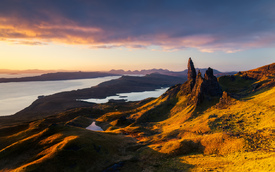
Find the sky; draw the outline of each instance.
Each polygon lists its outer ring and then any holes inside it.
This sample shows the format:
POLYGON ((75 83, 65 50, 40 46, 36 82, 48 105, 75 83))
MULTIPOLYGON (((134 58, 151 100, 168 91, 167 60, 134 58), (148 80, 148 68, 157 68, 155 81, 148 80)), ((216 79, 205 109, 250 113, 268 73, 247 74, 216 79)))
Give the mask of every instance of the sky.
POLYGON ((195 67, 203 68, 210 67, 223 71, 241 71, 255 68, 275 62, 275 0, 232 0, 228 1, 216 0, 94 0, 1 0, 0 11, 0 69, 26 70, 27 69, 93 71, 105 71, 113 69, 136 70, 158 68, 180 71, 186 69, 188 58, 192 57, 195 67))

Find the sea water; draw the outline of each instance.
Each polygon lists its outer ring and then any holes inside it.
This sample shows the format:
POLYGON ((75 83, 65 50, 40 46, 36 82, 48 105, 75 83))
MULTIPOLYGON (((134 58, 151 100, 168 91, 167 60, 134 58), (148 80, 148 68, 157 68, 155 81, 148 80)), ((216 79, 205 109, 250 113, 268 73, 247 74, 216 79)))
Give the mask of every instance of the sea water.
POLYGON ((18 82, 0 83, 0 116, 11 115, 25 108, 38 98, 38 96, 45 95, 50 95, 59 92, 75 90, 80 89, 87 88, 98 85, 100 83, 114 79, 117 79, 121 76, 110 76, 106 77, 102 77, 90 79, 63 80, 61 81, 46 81, 18 82))
POLYGON ((103 131, 103 129, 101 127, 97 126, 95 122, 91 122, 93 123, 86 128, 87 129, 94 131, 103 131))
POLYGON ((159 97, 161 95, 166 92, 169 88, 168 86, 168 88, 164 88, 153 90, 155 91, 150 91, 134 92, 124 93, 120 93, 115 96, 109 96, 103 99, 93 99, 95 98, 89 99, 79 99, 79 101, 82 101, 96 103, 100 104, 101 103, 106 103, 110 100, 112 99, 115 100, 135 101, 139 101, 150 97, 155 98, 159 97))

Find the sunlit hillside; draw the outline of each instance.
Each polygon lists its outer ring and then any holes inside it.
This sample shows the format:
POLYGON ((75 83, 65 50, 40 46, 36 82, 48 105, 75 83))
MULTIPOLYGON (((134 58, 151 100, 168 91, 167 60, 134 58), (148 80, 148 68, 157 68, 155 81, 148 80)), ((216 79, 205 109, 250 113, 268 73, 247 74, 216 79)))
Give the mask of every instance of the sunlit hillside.
POLYGON ((138 102, 100 104, 87 108, 77 108, 46 118, 0 129, 0 171, 143 171, 275 171, 275 63, 261 68, 245 72, 241 72, 233 76, 224 76, 217 79, 211 75, 211 68, 203 77, 198 73, 182 85, 176 85, 172 87, 164 94, 156 99, 148 99, 138 102), (93 120, 106 131, 92 131, 85 129, 93 120), (212 94, 214 85, 219 82, 215 91, 222 91, 221 94, 212 94))

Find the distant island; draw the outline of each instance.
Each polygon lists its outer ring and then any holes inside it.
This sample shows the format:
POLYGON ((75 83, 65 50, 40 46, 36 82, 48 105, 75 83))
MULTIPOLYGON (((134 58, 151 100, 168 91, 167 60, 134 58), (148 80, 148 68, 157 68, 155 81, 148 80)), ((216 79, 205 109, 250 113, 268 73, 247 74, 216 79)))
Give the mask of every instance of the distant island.
POLYGON ((85 79, 101 77, 110 76, 114 76, 118 74, 107 73, 101 72, 57 72, 55 73, 50 73, 44 74, 37 76, 26 77, 14 78, 0 78, 0 83, 13 82, 20 82, 37 81, 47 81, 64 80, 81 79, 85 79))

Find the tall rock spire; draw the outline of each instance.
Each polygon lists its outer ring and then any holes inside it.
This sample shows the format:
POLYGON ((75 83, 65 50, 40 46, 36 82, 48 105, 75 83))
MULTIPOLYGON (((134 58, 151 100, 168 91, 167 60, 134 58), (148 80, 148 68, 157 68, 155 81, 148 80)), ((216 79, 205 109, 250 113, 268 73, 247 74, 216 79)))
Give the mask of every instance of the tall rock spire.
POLYGON ((204 99, 211 100, 213 96, 214 97, 221 97, 222 95, 222 90, 218 82, 216 77, 213 74, 213 69, 209 67, 206 72, 204 76, 204 78, 203 79, 200 72, 199 72, 194 86, 192 90, 191 97, 191 102, 195 103, 197 105, 201 104, 204 100, 204 99))
POLYGON ((213 73, 213 69, 209 67, 206 71, 203 79, 202 75, 200 71, 199 70, 197 75, 193 62, 191 58, 189 58, 188 65, 188 80, 182 85, 181 89, 182 89, 184 94, 186 95, 190 94, 188 103, 192 103, 196 105, 198 105, 202 103, 205 99, 210 100, 214 97, 221 97, 222 95, 222 89, 213 73))
POLYGON ((188 69, 188 80, 196 80, 196 72, 193 62, 192 63, 191 56, 188 61, 188 67, 187 65, 188 69))
POLYGON ((204 76, 205 82, 205 91, 207 95, 214 96, 219 96, 219 97, 223 95, 222 89, 220 85, 217 80, 217 79, 213 74, 213 69, 209 67, 206 72, 204 76))
POLYGON ((193 63, 191 59, 191 56, 188 61, 188 66, 187 64, 188 70, 188 82, 189 84, 188 89, 189 91, 187 92, 191 92, 195 84, 196 80, 196 71, 193 63))

